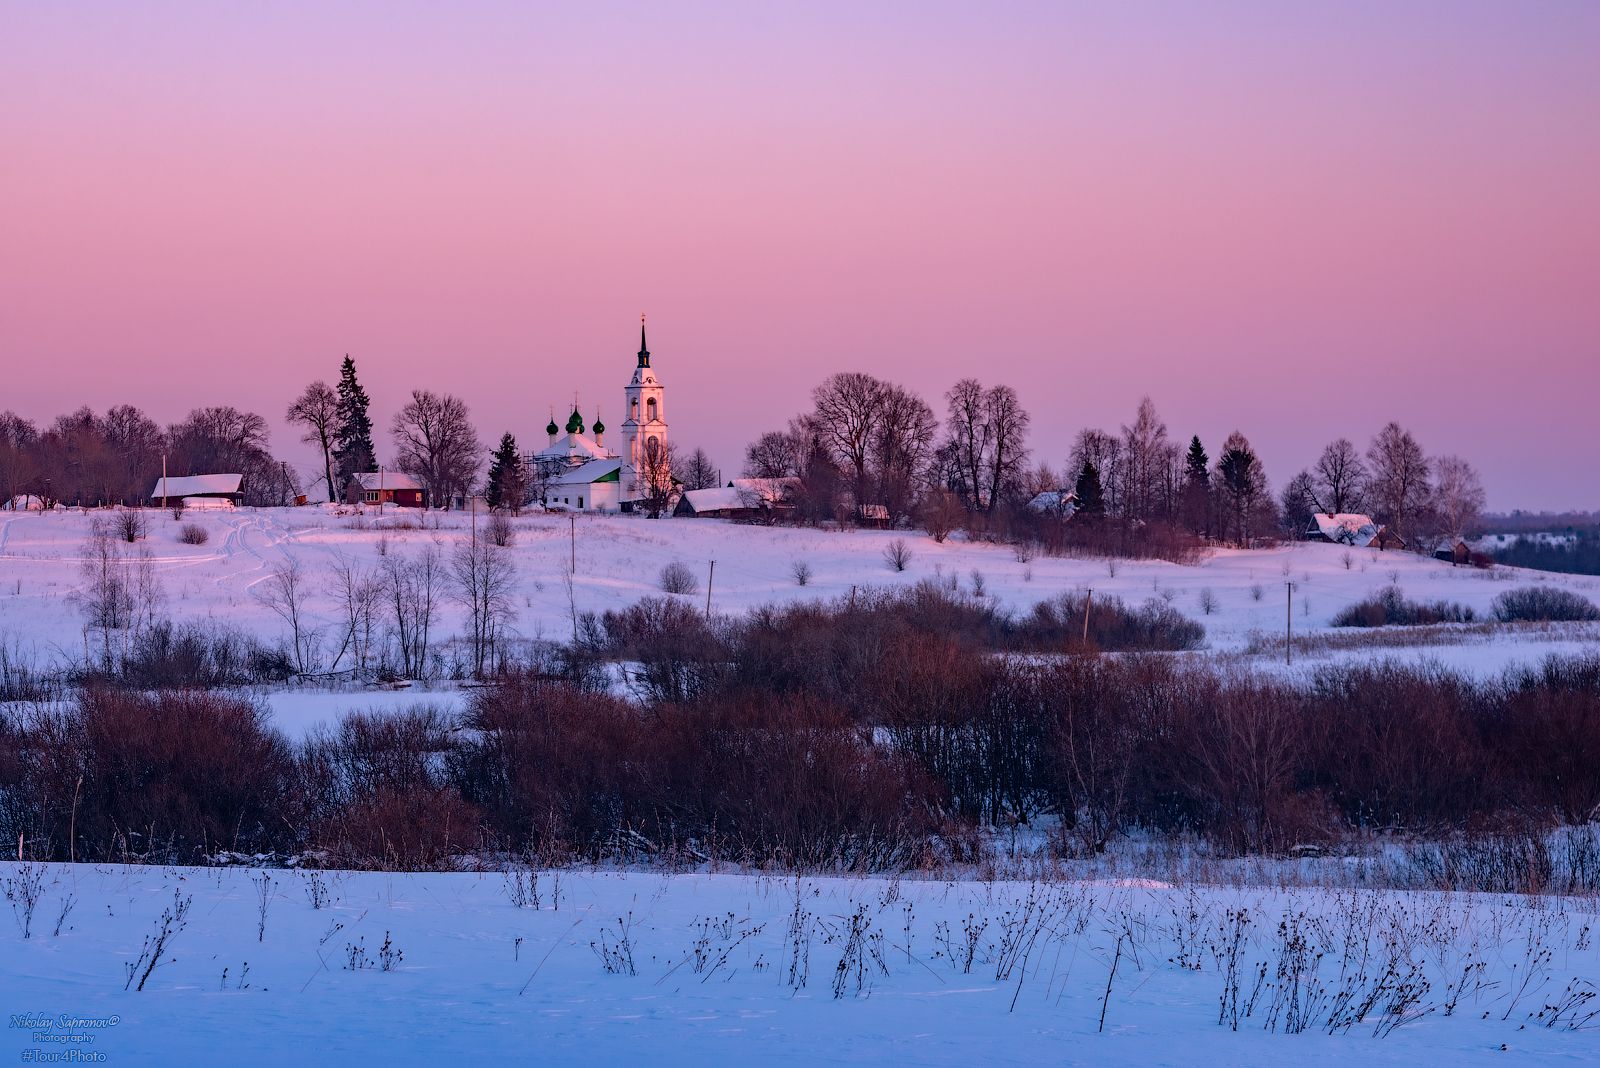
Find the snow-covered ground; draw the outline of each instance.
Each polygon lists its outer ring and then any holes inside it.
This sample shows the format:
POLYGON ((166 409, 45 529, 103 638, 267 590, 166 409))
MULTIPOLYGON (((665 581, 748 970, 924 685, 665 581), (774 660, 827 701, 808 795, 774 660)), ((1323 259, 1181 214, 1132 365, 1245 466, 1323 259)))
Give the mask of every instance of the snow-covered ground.
MULTIPOLYGON (((29 1063, 28 1050, 84 1053, 114 1065, 348 1063, 416 1064, 503 1063, 814 1064, 1420 1064, 1586 1063, 1600 1060, 1594 985, 1600 981, 1600 923, 1592 900, 1330 890, 1175 888, 1140 881, 1043 884, 570 871, 538 878, 539 908, 515 906, 503 874, 322 873, 329 901, 314 909, 309 873, 269 870, 263 928, 259 871, 55 865, 43 870, 44 889, 27 940, 8 916, 0 932, 0 999, 10 1020, 0 1057, 29 1063), (176 898, 190 903, 186 922, 139 993, 127 970, 176 898), (1237 1031, 1225 1006, 1229 950, 1246 913, 1238 957, 1237 1031), (1376 1002, 1349 1027, 1335 1026, 1341 996, 1376 1002), (1302 1034, 1292 1031, 1293 995, 1309 1019, 1302 1034), (1393 1016, 1399 984, 1420 984, 1393 1016), (400 954, 386 972, 381 946, 400 954), (56 934, 63 900, 74 902, 56 934)), ((4 863, 0 877, 18 878, 19 865, 4 863)))
MULTIPOLYGON (((1060 593, 1088 589, 1135 604, 1158 596, 1206 627, 1206 655, 1241 656, 1266 667, 1280 662, 1287 582, 1295 583, 1292 620, 1296 635, 1324 634, 1337 611, 1393 583, 1414 600, 1453 600, 1486 614, 1496 594, 1515 586, 1550 583, 1600 601, 1600 579, 1502 568, 1487 571, 1459 568, 1411 554, 1302 543, 1258 551, 1218 550, 1196 565, 1043 557, 1021 562, 1010 547, 967 542, 956 534, 941 545, 921 533, 752 527, 713 520, 542 514, 515 518, 515 633, 527 638, 569 638, 573 613, 621 608, 658 591, 662 566, 681 561, 701 577, 695 604, 704 604, 710 561, 716 560, 710 594, 714 612, 743 612, 764 604, 847 595, 852 588, 897 587, 939 577, 1019 611, 1060 593), (908 569, 897 574, 884 563, 884 548, 902 538, 912 551, 908 569), (797 560, 811 565, 812 581, 801 588, 791 574, 797 560), (576 562, 569 593, 566 572, 576 562)), ((301 563, 312 591, 307 608, 330 631, 338 616, 326 579, 340 558, 374 568, 385 554, 416 554, 431 544, 445 552, 469 534, 470 517, 462 514, 339 514, 326 507, 288 509, 190 512, 180 523, 164 512, 148 511, 149 536, 139 544, 153 559, 166 615, 178 621, 214 620, 273 640, 284 637, 284 625, 255 595, 272 568, 289 560, 301 563), (182 522, 205 527, 210 541, 194 547, 177 540, 182 522)), ((0 643, 46 663, 80 659, 84 648, 82 612, 74 593, 82 587, 81 563, 92 514, 0 512, 0 643)), ((1513 663, 1595 646, 1600 630, 1591 626, 1453 635, 1444 643, 1319 650, 1302 657, 1302 664, 1374 656, 1419 657, 1478 672, 1498 671, 1513 663)), ((412 694, 309 693, 302 688, 269 700, 292 734, 354 708, 410 704, 412 694)), ((447 597, 434 633, 443 641, 463 633, 463 608, 447 597)))

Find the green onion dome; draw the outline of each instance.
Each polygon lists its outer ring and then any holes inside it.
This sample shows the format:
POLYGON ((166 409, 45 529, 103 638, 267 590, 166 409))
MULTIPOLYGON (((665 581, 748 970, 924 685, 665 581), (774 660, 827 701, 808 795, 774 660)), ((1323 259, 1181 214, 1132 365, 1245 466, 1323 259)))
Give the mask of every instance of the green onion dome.
POLYGON ((553 436, 559 432, 558 426, 552 418, 546 429, 547 434, 553 436))
POLYGON ((566 424, 566 431, 570 434, 581 434, 584 429, 584 424, 580 413, 575 408, 566 424))

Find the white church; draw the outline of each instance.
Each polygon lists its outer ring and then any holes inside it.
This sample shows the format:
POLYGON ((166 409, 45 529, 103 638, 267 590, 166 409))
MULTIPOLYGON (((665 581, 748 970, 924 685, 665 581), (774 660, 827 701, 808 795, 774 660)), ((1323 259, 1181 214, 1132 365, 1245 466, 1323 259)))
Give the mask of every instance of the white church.
POLYGON ((593 426, 587 429, 576 402, 562 434, 553 417, 546 429, 550 444, 527 459, 543 481, 542 499, 546 506, 577 511, 631 512, 657 488, 663 498, 671 494, 673 484, 667 450, 668 430, 664 407, 664 388, 656 376, 646 342, 644 320, 641 315, 641 341, 633 376, 625 388, 624 410, 626 415, 621 428, 621 454, 611 451, 604 442, 606 428, 597 411, 593 426))

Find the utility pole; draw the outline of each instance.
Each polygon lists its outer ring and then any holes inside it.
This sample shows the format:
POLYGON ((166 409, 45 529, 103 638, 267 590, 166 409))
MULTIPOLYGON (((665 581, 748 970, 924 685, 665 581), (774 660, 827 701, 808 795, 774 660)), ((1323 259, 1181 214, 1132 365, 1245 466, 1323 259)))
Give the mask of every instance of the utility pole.
POLYGON ((1090 608, 1092 600, 1092 589, 1087 589, 1086 594, 1084 612, 1082 640, 1085 647, 1087 649, 1089 638, 1089 630, 1090 608))
POLYGON ((570 572, 575 575, 576 571, 575 540, 575 516, 569 515, 570 535, 570 572))
POLYGON ((1286 580, 1286 634, 1285 657, 1286 667, 1292 663, 1292 601, 1293 583, 1286 580))
POLYGON ((711 615, 712 586, 714 575, 715 560, 713 558, 709 563, 707 591, 705 615, 709 621, 711 615))
POLYGON ((162 458, 162 467, 163 471, 162 480, 162 506, 164 510, 168 508, 168 498, 167 493, 168 489, 167 480, 167 455, 164 451, 162 458))
POLYGON ((384 472, 383 466, 379 464, 379 484, 378 493, 379 515, 383 515, 384 501, 384 480, 383 476, 384 472))

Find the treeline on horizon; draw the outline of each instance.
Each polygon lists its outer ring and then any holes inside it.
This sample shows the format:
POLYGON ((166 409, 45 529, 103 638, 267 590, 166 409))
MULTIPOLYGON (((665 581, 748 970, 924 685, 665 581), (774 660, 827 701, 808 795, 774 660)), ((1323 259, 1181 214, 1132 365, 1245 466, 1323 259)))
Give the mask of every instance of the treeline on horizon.
POLYGON ((787 869, 892 870, 983 862, 996 829, 1038 825, 1047 854, 1092 857, 1125 835, 1196 836, 1231 854, 1261 854, 1385 835, 1411 840, 1466 834, 1517 835, 1524 845, 1551 829, 1596 819, 1600 790, 1600 658, 1556 658, 1485 681, 1426 665, 1329 665, 1300 680, 1167 655, 1104 655, 1095 647, 1186 648, 1196 637, 1177 620, 1131 625, 1116 605, 1087 645, 1076 645, 1075 603, 1014 617, 929 584, 893 593, 767 609, 742 619, 712 620, 668 597, 597 618, 573 644, 547 646, 473 693, 467 711, 358 714, 292 743, 248 697, 103 679, 52 699, 12 703, 0 711, 0 834, 36 859, 205 862, 221 853, 308 855, 321 867, 444 868, 511 854, 545 862, 733 862, 787 869), (614 694, 614 667, 629 663, 629 696, 614 694))
MULTIPOLYGON (((1406 428, 1390 422, 1363 451, 1346 438, 1329 443, 1311 468, 1295 474, 1274 496, 1263 459, 1240 430, 1229 434, 1212 455, 1197 436, 1174 436, 1147 397, 1129 422, 1114 430, 1083 428, 1060 468, 1036 461, 1028 441, 1031 419, 1012 387, 962 379, 945 394, 942 422, 928 401, 907 388, 858 371, 830 375, 813 390, 808 410, 747 446, 742 471, 747 477, 784 480, 789 498, 782 518, 803 523, 880 521, 923 528, 938 539, 957 528, 982 537, 1061 544, 1097 551, 1177 555, 1209 540, 1245 545, 1305 531, 1313 512, 1368 513, 1423 551, 1475 529, 1485 501, 1481 481, 1469 462, 1453 456, 1429 456, 1406 428), (1058 492, 1053 508, 1039 495, 1058 492)), ((120 405, 101 415, 83 407, 41 428, 12 412, 0 413, 0 506, 21 495, 86 507, 145 502, 165 462, 170 475, 241 472, 246 505, 285 505, 305 486, 270 452, 266 419, 229 406, 199 408, 164 429, 132 405, 120 405)), ((437 504, 482 491, 494 506, 514 509, 540 500, 549 472, 537 469, 509 431, 492 452, 483 447, 464 400, 448 394, 415 389, 389 422, 397 452, 384 465, 417 478, 437 504)), ((352 475, 379 467, 368 397, 348 356, 334 386, 314 381, 287 407, 286 418, 317 451, 319 473, 337 496, 352 475)), ((717 486, 720 470, 703 451, 674 448, 668 461, 683 490, 717 486)))

